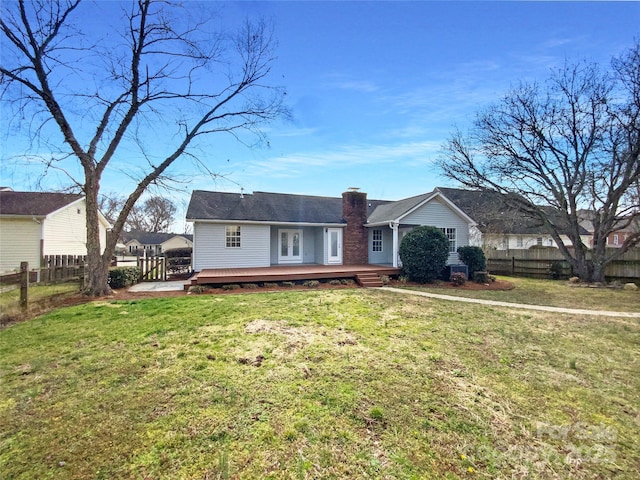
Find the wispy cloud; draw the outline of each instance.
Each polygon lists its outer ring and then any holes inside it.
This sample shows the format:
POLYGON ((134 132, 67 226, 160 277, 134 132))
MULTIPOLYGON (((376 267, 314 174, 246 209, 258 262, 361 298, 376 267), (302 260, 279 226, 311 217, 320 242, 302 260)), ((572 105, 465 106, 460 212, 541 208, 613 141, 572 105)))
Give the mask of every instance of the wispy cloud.
POLYGON ((352 91, 362 93, 374 93, 380 91, 380 86, 376 83, 369 79, 363 79, 353 78, 347 75, 341 74, 328 74, 324 84, 326 88, 352 91))
POLYGON ((385 164, 409 165, 418 162, 427 162, 429 158, 435 155, 440 148, 440 142, 425 141, 383 145, 350 145, 327 151, 319 151, 290 154, 251 162, 247 169, 253 176, 262 175, 267 175, 271 177, 290 178, 308 174, 311 169, 336 169, 357 167, 364 168, 368 166, 375 167, 385 164))

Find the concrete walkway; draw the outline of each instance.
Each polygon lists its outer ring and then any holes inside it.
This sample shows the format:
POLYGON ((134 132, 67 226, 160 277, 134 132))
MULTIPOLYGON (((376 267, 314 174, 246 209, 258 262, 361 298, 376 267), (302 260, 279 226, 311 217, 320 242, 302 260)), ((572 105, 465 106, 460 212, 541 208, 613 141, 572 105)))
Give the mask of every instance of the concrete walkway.
POLYGON ((180 291, 184 290, 184 285, 188 282, 184 280, 177 281, 151 282, 142 282, 132 286, 127 291, 134 292, 159 292, 180 291))
POLYGON ((448 295, 438 294, 420 291, 390 287, 383 287, 383 291, 390 291, 403 294, 413 295, 444 300, 503 307, 518 309, 543 311, 579 315, 587 315, 634 318, 640 318, 640 312, 624 312, 604 311, 581 309, 564 308, 558 307, 521 304, 498 301, 468 298, 448 295))

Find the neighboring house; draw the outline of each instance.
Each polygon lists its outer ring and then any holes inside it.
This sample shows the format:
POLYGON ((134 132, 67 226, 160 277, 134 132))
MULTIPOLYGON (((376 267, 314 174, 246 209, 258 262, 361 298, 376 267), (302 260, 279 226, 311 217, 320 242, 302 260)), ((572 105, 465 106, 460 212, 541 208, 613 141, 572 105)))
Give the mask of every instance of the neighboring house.
MULTIPOLYGON (((17 192, 3 187, 0 191, 0 272, 19 270, 20 262, 28 261, 30 268, 38 268, 43 255, 86 255, 86 204, 84 196, 75 194, 29 192, 17 192)), ((103 249, 106 244, 107 230, 111 227, 105 217, 100 214, 100 242, 103 249)))
MULTIPOLYGON (((503 195, 494 191, 486 190, 467 190, 451 188, 437 188, 440 192, 454 204, 478 223, 471 233, 472 238, 470 243, 485 248, 501 250, 518 249, 527 249, 533 247, 557 247, 556 243, 547 229, 540 220, 526 216, 507 204, 503 195)), ((591 247, 591 233, 581 226, 581 239, 586 246, 591 247)), ((572 243, 566 235, 561 235, 562 242, 569 247, 572 243)))
POLYGON ((193 245, 193 235, 168 233, 156 233, 135 231, 125 232, 122 235, 122 242, 128 254, 142 255, 146 252, 147 255, 159 255, 169 250, 180 248, 191 248, 193 245))
POLYGON ((187 221, 193 223, 194 235, 193 270, 198 271, 209 268, 263 267, 294 264, 347 265, 373 264, 399 266, 399 246, 403 236, 416 226, 429 225, 441 228, 450 240, 450 264, 458 264, 457 247, 469 245, 469 232, 475 225, 474 220, 448 199, 437 189, 430 193, 397 201, 368 200, 366 194, 351 188, 339 198, 259 192, 248 194, 200 191, 193 192, 187 213, 187 221))
MULTIPOLYGON (((640 231, 640 218, 624 217, 618 217, 616 223, 615 230, 608 235, 607 240, 607 247, 614 248, 620 248, 627 238, 635 234, 640 231)), ((594 229, 593 224, 594 212, 589 210, 580 210, 578 213, 581 220, 581 226, 592 234, 594 229)), ((593 241, 588 246, 593 247, 593 241)))

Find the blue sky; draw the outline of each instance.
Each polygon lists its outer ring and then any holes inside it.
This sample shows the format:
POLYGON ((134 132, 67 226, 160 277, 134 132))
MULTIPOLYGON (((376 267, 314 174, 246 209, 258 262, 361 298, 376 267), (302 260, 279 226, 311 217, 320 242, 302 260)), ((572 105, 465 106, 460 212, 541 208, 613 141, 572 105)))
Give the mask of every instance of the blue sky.
MULTIPOLYGON (((263 191, 338 196, 349 187, 359 187, 371 197, 393 200, 430 191, 436 186, 456 186, 453 182, 440 176, 434 164, 442 145, 456 126, 465 131, 479 110, 501 97, 510 86, 522 81, 545 80, 552 69, 569 60, 589 59, 605 65, 640 37, 640 2, 355 2, 338 1, 332 2, 225 2, 218 4, 225 19, 237 22, 245 16, 265 16, 273 20, 278 41, 278 59, 273 68, 273 83, 285 86, 293 121, 273 123, 267 130, 271 148, 250 149, 230 141, 213 138, 203 158, 210 169, 227 177, 215 182, 200 175, 180 187, 181 192, 168 192, 182 208, 192 189, 235 191, 263 191)), ((3 167, 0 182, 16 189, 28 189, 31 177, 3 167)), ((102 190, 128 193, 127 179, 117 174, 106 175, 102 190)), ((2 136, 6 143, 0 158, 4 163, 18 153, 23 142, 2 136)), ((51 189, 61 179, 51 176, 51 189)), ((87 16, 91 9, 86 7, 82 14, 87 16)))

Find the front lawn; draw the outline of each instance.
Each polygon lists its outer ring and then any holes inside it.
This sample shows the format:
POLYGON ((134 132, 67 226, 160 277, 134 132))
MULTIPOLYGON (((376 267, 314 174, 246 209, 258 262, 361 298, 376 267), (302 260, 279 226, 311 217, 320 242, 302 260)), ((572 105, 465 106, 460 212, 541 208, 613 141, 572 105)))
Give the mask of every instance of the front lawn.
POLYGON ((97 302, 64 309, 0 330, 0 467, 3 479, 111 479, 320 478, 324 479, 515 478, 636 479, 640 474, 640 320, 588 317, 518 311, 439 301, 378 290, 353 289, 181 297, 133 301, 97 302))

